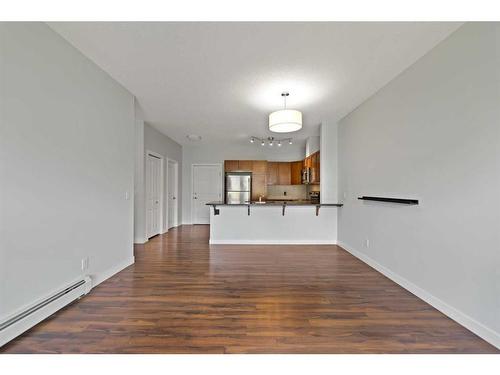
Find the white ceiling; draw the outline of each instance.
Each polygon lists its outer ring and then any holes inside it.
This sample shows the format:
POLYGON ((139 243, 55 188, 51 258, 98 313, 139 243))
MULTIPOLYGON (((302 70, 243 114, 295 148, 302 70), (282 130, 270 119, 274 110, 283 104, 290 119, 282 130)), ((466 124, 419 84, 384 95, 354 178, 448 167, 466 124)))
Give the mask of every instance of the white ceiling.
POLYGON ((67 22, 48 24, 136 96, 145 114, 146 121, 181 144, 191 143, 186 137, 189 133, 201 135, 203 144, 222 141, 247 142, 250 135, 262 137, 272 135, 267 129, 267 115, 282 106, 281 91, 290 91, 289 107, 303 111, 304 128, 292 136, 298 141, 318 133, 318 125, 323 120, 338 120, 347 114, 459 27, 461 23, 274 23, 186 23, 166 22, 158 23, 128 22, 118 23, 67 22))

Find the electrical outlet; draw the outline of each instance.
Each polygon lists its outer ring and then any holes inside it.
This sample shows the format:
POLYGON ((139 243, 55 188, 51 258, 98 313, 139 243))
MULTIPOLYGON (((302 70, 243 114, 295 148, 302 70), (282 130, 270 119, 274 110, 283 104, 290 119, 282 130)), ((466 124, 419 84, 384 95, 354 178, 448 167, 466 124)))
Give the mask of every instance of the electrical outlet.
POLYGON ((125 193, 125 200, 129 200, 130 196, 129 197, 129 193, 127 190, 125 193))
POLYGON ((366 239, 365 242, 365 247, 368 248, 369 248, 370 244, 370 243, 369 239, 366 239))
POLYGON ((345 192, 343 192, 343 198, 345 199, 347 197, 347 193, 345 192))
POLYGON ((88 269, 89 265, 89 258, 87 257, 81 259, 81 270, 84 271, 88 269))

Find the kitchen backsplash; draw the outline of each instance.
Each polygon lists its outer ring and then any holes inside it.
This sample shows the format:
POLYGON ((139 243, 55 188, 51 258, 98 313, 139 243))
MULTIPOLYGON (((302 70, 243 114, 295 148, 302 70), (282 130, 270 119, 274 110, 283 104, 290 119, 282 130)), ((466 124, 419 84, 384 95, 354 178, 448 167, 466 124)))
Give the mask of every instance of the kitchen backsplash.
POLYGON ((267 199, 307 199, 307 185, 268 185, 267 188, 267 199), (286 191, 286 195, 284 194, 286 191))
POLYGON ((316 185, 312 184, 313 185, 307 185, 308 187, 308 191, 311 192, 319 192, 320 190, 320 185, 316 185))

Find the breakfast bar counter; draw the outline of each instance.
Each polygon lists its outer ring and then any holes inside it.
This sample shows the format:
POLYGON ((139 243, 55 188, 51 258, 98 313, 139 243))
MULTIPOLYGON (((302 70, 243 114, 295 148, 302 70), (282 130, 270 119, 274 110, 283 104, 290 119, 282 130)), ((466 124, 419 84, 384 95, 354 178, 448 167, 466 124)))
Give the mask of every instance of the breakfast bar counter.
POLYGON ((293 202, 271 202, 259 203, 255 202, 243 204, 226 204, 222 202, 210 202, 206 204, 210 207, 210 244, 337 244, 337 210, 343 205, 339 203, 313 203, 305 201, 293 202))

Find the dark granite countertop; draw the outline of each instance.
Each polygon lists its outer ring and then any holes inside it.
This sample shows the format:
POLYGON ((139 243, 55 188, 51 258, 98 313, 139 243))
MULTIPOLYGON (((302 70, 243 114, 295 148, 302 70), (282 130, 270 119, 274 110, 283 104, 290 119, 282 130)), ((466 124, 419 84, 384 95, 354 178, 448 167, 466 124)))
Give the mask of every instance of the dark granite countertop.
POLYGON ((212 202, 206 203, 206 205, 213 206, 251 206, 255 207, 260 206, 284 206, 282 205, 291 206, 322 206, 327 207, 325 206, 341 207, 344 205, 340 203, 313 203, 310 201, 270 201, 262 203, 255 202, 235 204, 229 204, 219 201, 217 202, 212 202))

